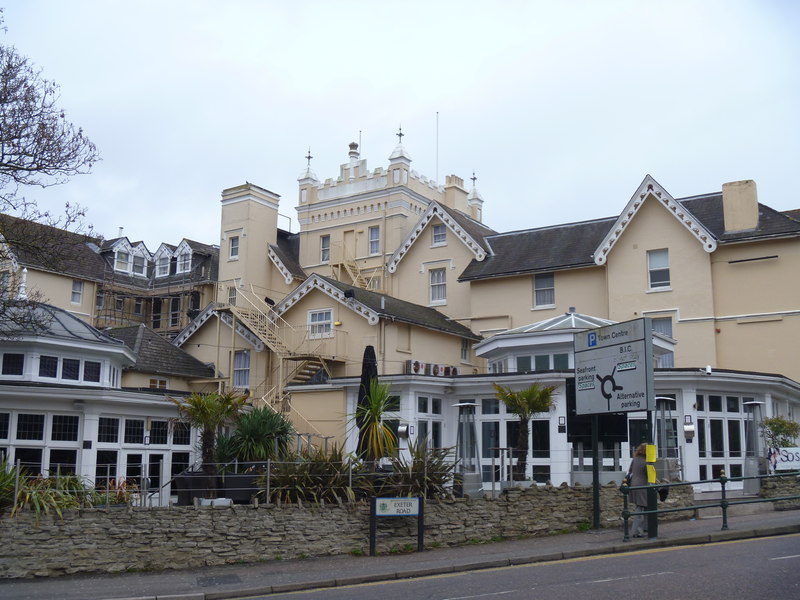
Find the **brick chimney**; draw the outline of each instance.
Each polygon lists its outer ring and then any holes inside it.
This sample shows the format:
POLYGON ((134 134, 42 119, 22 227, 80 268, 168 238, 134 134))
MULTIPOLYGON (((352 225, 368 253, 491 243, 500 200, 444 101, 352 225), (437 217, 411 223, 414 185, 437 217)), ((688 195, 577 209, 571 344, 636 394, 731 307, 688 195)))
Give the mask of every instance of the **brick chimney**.
POLYGON ((726 233, 750 230, 756 229, 758 225, 759 213, 756 184, 753 180, 736 181, 722 184, 724 227, 726 233))

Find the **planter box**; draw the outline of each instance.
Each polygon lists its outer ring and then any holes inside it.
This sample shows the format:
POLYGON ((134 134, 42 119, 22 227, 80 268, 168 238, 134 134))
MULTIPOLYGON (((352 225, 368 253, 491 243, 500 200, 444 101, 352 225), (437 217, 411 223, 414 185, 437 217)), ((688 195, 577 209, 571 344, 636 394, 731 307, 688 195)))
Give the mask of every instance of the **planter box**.
POLYGON ((177 504, 183 506, 192 505, 195 498, 207 498, 215 496, 219 487, 219 482, 217 477, 208 475, 204 473, 185 473, 175 478, 175 489, 177 497, 177 504))
POLYGON ((263 475, 255 473, 250 473, 246 474, 226 474, 220 477, 221 481, 220 492, 227 498, 238 504, 248 504, 252 501, 252 497, 259 491, 257 480, 263 475))

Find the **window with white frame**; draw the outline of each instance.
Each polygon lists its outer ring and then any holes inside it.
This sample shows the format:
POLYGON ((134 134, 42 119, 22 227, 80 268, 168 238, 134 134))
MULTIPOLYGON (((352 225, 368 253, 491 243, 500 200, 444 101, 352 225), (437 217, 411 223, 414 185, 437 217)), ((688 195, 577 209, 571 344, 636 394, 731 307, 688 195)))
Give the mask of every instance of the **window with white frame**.
POLYGON ((134 314, 138 315, 142 315, 143 313, 143 302, 144 304, 143 298, 139 297, 137 297, 134 301, 134 314))
POLYGON ((429 270, 430 284, 430 300, 431 304, 444 304, 446 301, 446 268, 438 268, 429 270))
POLYGON ((467 338, 461 338, 461 349, 460 358, 462 362, 469 362, 470 359, 471 343, 467 338))
POLYGON ((170 259, 169 255, 162 255, 157 259, 156 266, 156 277, 164 277, 169 275, 170 259))
POLYGON ((80 304, 82 300, 83 289, 84 285, 82 281, 77 280, 73 280, 72 284, 71 295, 71 302, 74 304, 80 304))
POLYGON ((669 258, 667 249, 661 249, 657 250, 651 250, 647 252, 648 268, 648 281, 650 289, 667 288, 670 286, 669 258))
POLYGON ((326 263, 330 261, 330 235, 324 235, 320 237, 320 262, 326 263))
POLYGON ((115 299, 115 310, 118 312, 123 312, 124 310, 124 297, 120 296, 116 296, 115 299))
POLYGON ((325 309, 321 310, 309 311, 308 316, 309 334, 309 338, 314 339, 332 337, 332 309, 325 309))
POLYGON ((229 239, 229 259, 233 260, 234 259, 238 259, 239 253, 239 236, 231 236, 229 239))
POLYGON ((149 378, 149 389, 168 389, 168 383, 167 379, 163 378, 149 378))
POLYGON ((192 256, 191 252, 187 251, 182 253, 178 256, 177 273, 185 273, 191 271, 191 260, 192 256))
POLYGON ((142 276, 146 275, 146 259, 142 256, 134 255, 133 257, 132 270, 133 274, 142 276))
POLYGON ((249 350, 239 350, 234 352, 233 383, 233 387, 239 389, 245 389, 249 387, 250 373, 250 354, 249 350))
POLYGON ((379 254, 380 250, 380 230, 379 226, 372 226, 368 228, 369 244, 369 254, 374 255, 379 254))
POLYGON ((534 307, 547 307, 555 305, 554 273, 542 273, 534 275, 534 307))
POLYGON ((115 264, 114 268, 116 271, 129 272, 130 266, 130 254, 127 252, 122 250, 118 250, 115 255, 115 264))
POLYGON ((95 308, 98 309, 102 309, 104 306, 104 294, 102 291, 98 291, 96 294, 95 304, 95 308))
POLYGON ((443 224, 434 224, 432 227, 432 246, 439 246, 446 245, 446 226, 443 224))

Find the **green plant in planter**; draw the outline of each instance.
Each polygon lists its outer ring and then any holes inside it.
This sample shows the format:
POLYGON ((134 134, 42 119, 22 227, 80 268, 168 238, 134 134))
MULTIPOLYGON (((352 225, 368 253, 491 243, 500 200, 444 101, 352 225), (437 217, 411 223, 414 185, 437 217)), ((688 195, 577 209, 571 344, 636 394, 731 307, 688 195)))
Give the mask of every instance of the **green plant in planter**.
POLYGON ((119 477, 108 481, 106 486, 93 490, 88 501, 94 506, 98 506, 114 504, 119 505, 123 504, 127 505, 131 503, 134 495, 138 492, 138 486, 129 482, 123 477, 119 477))
POLYGON ((494 386, 497 398, 504 403, 508 411, 517 415, 519 420, 519 429, 517 437, 517 462, 514 468, 514 480, 520 481, 525 479, 529 446, 529 423, 534 414, 547 412, 552 409, 555 404, 553 397, 554 387, 542 386, 536 382, 529 387, 519 391, 514 391, 509 388, 496 384, 494 386))
POLYGON ((358 404, 351 420, 351 425, 359 430, 360 443, 357 454, 366 460, 376 462, 386 456, 391 456, 396 453, 397 445, 397 439, 391 428, 382 420, 383 414, 389 410, 392 403, 389 384, 380 383, 377 379, 373 378, 370 382, 366 397, 362 402, 358 404))
POLYGON ((288 455, 290 446, 294 433, 294 428, 285 416, 266 406, 242 413, 237 420, 235 429, 231 437, 231 447, 237 459, 244 462, 265 461, 269 459, 276 459, 288 455))
MULTIPOLYGON (((10 466, 7 457, 0 462, 0 515, 7 508, 14 506, 15 502, 14 494, 17 477, 17 466, 10 466)), ((24 470, 20 469, 20 479, 26 476, 24 470)))
MULTIPOLYGON (((370 494, 371 481, 366 475, 366 467, 359 462, 352 462, 337 445, 327 454, 321 449, 289 457, 282 461, 271 463, 269 501, 291 503, 302 501, 321 503, 351 502, 359 497, 365 497, 370 494)), ((258 494, 263 499, 266 493, 266 475, 257 482, 262 491, 258 494)))
POLYGON ((217 434, 221 428, 234 422, 238 417, 245 406, 246 398, 235 392, 201 394, 196 392, 185 398, 169 398, 178 407, 181 417, 188 421, 190 425, 200 430, 202 468, 206 475, 217 476, 217 467, 215 461, 215 457, 217 434))
POLYGON ((82 499, 88 495, 89 491, 76 476, 57 478, 38 477, 21 481, 20 489, 12 511, 13 516, 27 509, 35 512, 37 523, 43 514, 49 514, 52 509, 61 518, 63 509, 80 507, 82 499))
POLYGON ((425 439, 418 442, 409 444, 409 458, 399 456, 392 458, 392 473, 387 478, 384 488, 380 490, 380 494, 389 493, 399 496, 422 496, 428 498, 452 498, 452 486, 456 465, 450 458, 453 449, 441 448, 429 448, 425 439))

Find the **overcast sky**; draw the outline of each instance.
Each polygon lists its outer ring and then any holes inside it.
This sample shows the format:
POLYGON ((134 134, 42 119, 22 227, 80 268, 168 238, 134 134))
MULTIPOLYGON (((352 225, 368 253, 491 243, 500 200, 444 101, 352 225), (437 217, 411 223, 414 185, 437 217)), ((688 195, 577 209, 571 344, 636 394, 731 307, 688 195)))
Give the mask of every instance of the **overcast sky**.
POLYGON ((144 240, 152 253, 161 242, 176 244, 183 238, 218 244, 220 190, 249 181, 281 195, 281 226, 296 231, 297 178, 305 166, 308 147, 314 157, 310 165, 321 180, 337 177, 351 141, 359 141, 369 168, 387 167, 400 124, 413 169, 441 183, 452 172, 468 180, 474 168, 484 203, 484 222, 500 232, 617 215, 648 172, 675 197, 719 191, 723 182, 755 179, 760 201, 781 211, 800 207, 796 181, 800 160, 800 4, 791 0, 523 2, 351 1, 147 1, 15 0, 5 3, 3 43, 14 45, 61 86, 61 103, 68 116, 96 143, 103 157, 91 173, 48 191, 30 190, 28 195, 48 207, 74 201, 88 208, 88 221, 106 238, 116 237, 120 225, 131 240, 144 240))

